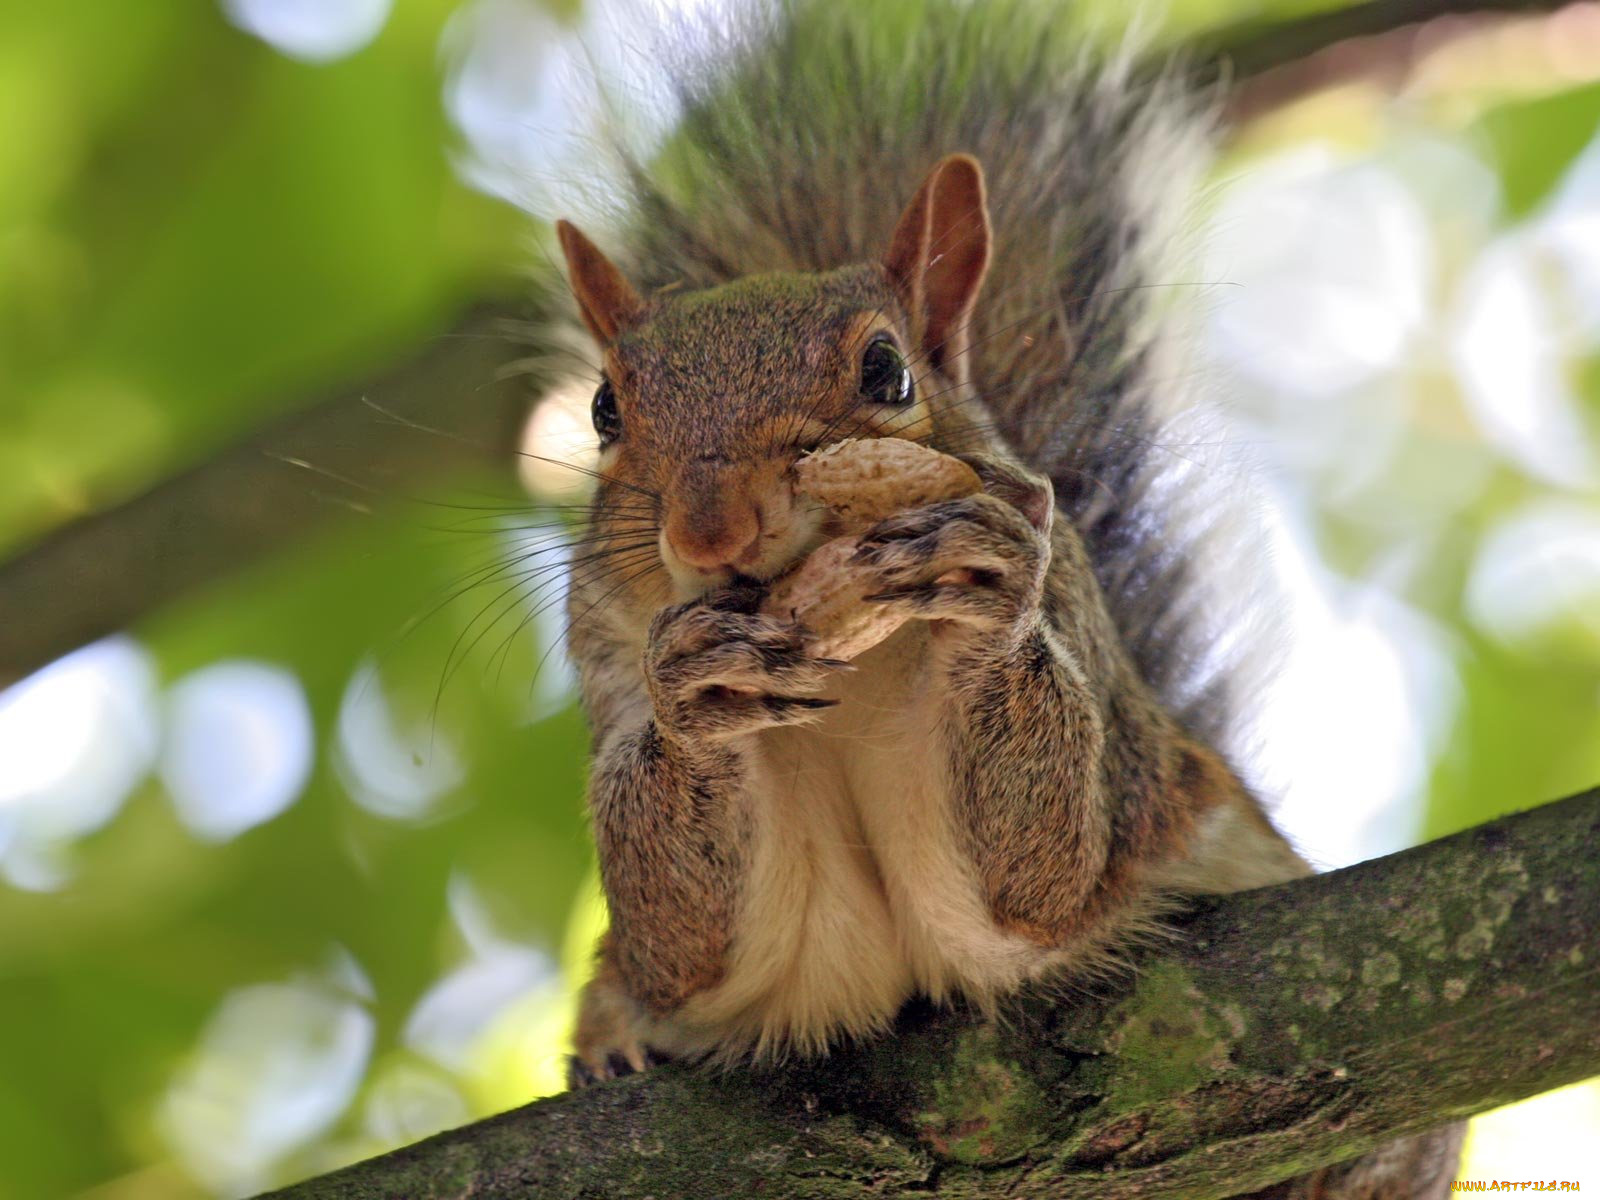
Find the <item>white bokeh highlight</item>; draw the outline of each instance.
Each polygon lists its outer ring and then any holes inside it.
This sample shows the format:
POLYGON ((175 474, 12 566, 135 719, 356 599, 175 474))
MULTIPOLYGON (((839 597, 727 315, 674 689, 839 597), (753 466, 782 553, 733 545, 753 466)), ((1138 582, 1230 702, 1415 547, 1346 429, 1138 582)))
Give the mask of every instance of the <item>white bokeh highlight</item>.
POLYGON ((1543 631, 1569 623, 1583 630, 1595 650, 1600 653, 1600 507, 1561 500, 1534 502, 1507 516, 1485 536, 1473 565, 1466 590, 1467 612, 1480 629, 1502 642, 1514 645, 1537 638, 1543 631))
POLYGON ((1510 234, 1485 252, 1467 279, 1450 349, 1469 411, 1491 441, 1530 475, 1557 486, 1579 487, 1594 476, 1596 460, 1578 413, 1568 373, 1576 341, 1559 311, 1559 299, 1549 286, 1552 265, 1535 235, 1510 234))
POLYGON ((397 714, 374 663, 364 659, 352 675, 341 700, 336 729, 336 767, 348 793, 357 804, 379 816, 396 820, 419 820, 430 816, 440 799, 461 783, 466 771, 449 738, 427 717, 404 723, 397 714))
POLYGON ((1363 384, 1399 362, 1426 321, 1431 243, 1424 212, 1405 186, 1381 165, 1370 162, 1342 163, 1331 147, 1301 147, 1253 168, 1225 193, 1216 215, 1206 257, 1206 280, 1239 285, 1214 308, 1211 334, 1215 350, 1240 373, 1271 387, 1286 402, 1305 404, 1363 384))
POLYGON ((251 1194, 270 1185, 273 1164, 324 1134, 353 1101, 365 1074, 374 1042, 376 1023, 366 1007, 370 986, 353 993, 346 985, 353 961, 336 950, 327 968, 315 975, 288 981, 247 985, 228 994, 207 1022, 189 1059, 179 1070, 158 1107, 157 1122, 161 1134, 184 1167, 202 1183, 223 1195, 251 1194))
POLYGON ((446 109, 468 144, 457 168, 473 186, 548 217, 558 207, 564 214, 597 220, 615 200, 611 153, 618 138, 634 153, 647 154, 677 119, 682 107, 671 85, 672 78, 692 69, 696 59, 721 60, 716 48, 717 14, 737 4, 746 23, 752 11, 772 11, 772 0, 633 0, 583 4, 575 20, 567 24, 528 0, 475 0, 452 18, 442 43, 451 72, 445 91, 446 109), (696 36, 678 37, 662 33, 693 28, 696 36))
POLYGON ((1562 264, 1571 300, 1570 316, 1587 344, 1592 345, 1600 334, 1600 137, 1592 141, 1567 170, 1551 198, 1534 220, 1538 239, 1562 264))
POLYGON ((239 28, 253 34, 287 56, 311 63, 324 63, 343 58, 365 47, 382 31, 390 13, 393 0, 222 0, 222 7, 229 20, 239 28))
MULTIPOLYGON (((1405 572, 1373 567, 1365 578, 1342 578, 1323 565, 1314 540, 1317 505, 1343 505, 1351 518, 1402 529, 1414 540, 1435 533, 1453 507, 1477 492, 1488 468, 1450 445, 1416 440, 1416 367, 1436 338, 1437 257, 1432 210, 1446 198, 1416 192, 1401 165, 1312 143, 1255 164, 1222 192, 1209 236, 1206 279, 1235 286, 1216 290, 1208 305, 1204 350, 1217 369, 1216 391, 1229 399, 1234 431, 1275 466, 1258 517, 1277 591, 1284 606, 1276 672, 1254 705, 1252 772, 1293 842, 1318 867, 1336 867, 1403 847, 1415 839, 1430 761, 1447 735, 1460 699, 1449 647, 1438 627, 1401 599, 1405 572), (1421 447, 1455 469, 1395 484, 1397 456, 1421 447), (1402 514, 1391 506, 1408 485, 1417 494, 1402 514)), ((1458 182, 1462 196, 1482 202, 1494 196, 1478 163, 1430 144, 1424 150, 1458 182)))
POLYGON ((146 651, 130 637, 113 637, 71 653, 0 693, 0 873, 12 885, 41 891, 62 886, 71 877, 71 843, 111 822, 134 787, 147 775, 154 760, 159 737, 155 665, 146 651))
POLYGON ((507 937, 496 930, 484 904, 470 880, 459 874, 452 877, 448 893, 449 910, 467 951, 466 959, 438 980, 419 1000, 407 1018, 402 1037, 406 1045, 442 1067, 463 1071, 475 1046, 499 1015, 534 992, 548 987, 556 981, 555 961, 542 950, 507 937))
POLYGON ((520 439, 517 467, 521 483, 534 496, 553 502, 574 503, 587 499, 594 489, 593 473, 598 469, 598 444, 591 412, 597 376, 585 372, 582 376, 559 382, 530 411, 520 439))
POLYGON ((477 0, 453 15, 444 37, 444 55, 453 65, 443 94, 447 111, 468 142, 469 153, 457 162, 465 179, 485 192, 524 205, 570 161, 579 139, 569 118, 573 108, 572 95, 583 77, 574 58, 573 34, 541 6, 514 0, 477 0))
POLYGON ((160 765, 161 776, 180 820, 195 835, 207 841, 224 842, 282 813, 296 800, 309 778, 315 750, 313 723, 305 694, 296 676, 284 667, 247 660, 229 660, 200 669, 175 682, 167 697, 167 732, 160 765))
POLYGON ((1275 574, 1286 601, 1286 644, 1282 665, 1255 706, 1255 765, 1264 791, 1279 800, 1274 813, 1301 851, 1320 869, 1338 868, 1413 844, 1429 767, 1447 734, 1459 703, 1458 686, 1447 643, 1435 625, 1375 581, 1355 583, 1335 577, 1310 554, 1308 529, 1279 504, 1265 510, 1275 574))

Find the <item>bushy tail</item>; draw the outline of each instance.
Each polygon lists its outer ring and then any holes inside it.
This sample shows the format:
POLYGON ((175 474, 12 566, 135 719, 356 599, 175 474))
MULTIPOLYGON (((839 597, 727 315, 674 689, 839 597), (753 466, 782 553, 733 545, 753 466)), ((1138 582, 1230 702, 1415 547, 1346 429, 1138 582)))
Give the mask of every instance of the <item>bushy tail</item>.
POLYGON ((1082 532, 1119 631, 1147 681, 1194 733, 1225 748, 1237 725, 1231 694, 1242 679, 1238 650, 1251 640, 1237 624, 1250 599, 1228 596, 1227 538, 1214 536, 1222 497, 1195 434, 1207 427, 1176 346, 1180 302, 1199 285, 1170 254, 1207 147, 1204 106, 1185 96, 1171 71, 1148 71, 1126 47, 1096 54, 1059 3, 815 0, 739 23, 676 29, 655 52, 676 62, 715 62, 714 70, 684 69, 677 82, 684 118, 663 148, 628 167, 628 212, 621 255, 644 285, 708 286, 758 271, 827 269, 880 254, 899 210, 937 158, 956 150, 974 153, 986 169, 997 246, 973 336, 972 377, 1001 434, 1025 461, 1054 479, 1060 504, 1082 532))

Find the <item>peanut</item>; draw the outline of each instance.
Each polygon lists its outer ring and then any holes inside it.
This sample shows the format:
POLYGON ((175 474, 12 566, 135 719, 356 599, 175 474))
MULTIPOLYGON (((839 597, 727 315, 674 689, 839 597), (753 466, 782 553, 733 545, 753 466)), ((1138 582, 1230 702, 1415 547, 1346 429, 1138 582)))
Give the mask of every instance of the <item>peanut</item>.
POLYGON ((811 650, 820 657, 850 660, 888 638, 903 624, 903 616, 865 600, 866 586, 848 570, 848 562, 859 546, 859 535, 877 522, 904 510, 977 493, 983 484, 967 463, 903 439, 884 438, 837 443, 797 462, 795 490, 837 512, 852 533, 820 545, 797 568, 774 584, 763 606, 767 612, 799 620, 815 632, 811 650))

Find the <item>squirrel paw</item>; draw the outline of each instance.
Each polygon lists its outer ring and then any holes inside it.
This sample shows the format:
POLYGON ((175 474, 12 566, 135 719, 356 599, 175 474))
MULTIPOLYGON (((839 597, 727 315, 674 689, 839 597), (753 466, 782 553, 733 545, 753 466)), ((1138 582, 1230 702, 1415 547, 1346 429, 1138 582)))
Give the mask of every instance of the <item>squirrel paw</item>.
POLYGON ((643 1072, 670 1061, 669 1057, 651 1048, 642 1046, 628 1038, 625 1045, 611 1048, 592 1047, 583 1052, 568 1056, 566 1077, 569 1090, 577 1090, 602 1082, 643 1072))
POLYGON ((760 592, 730 587, 707 595, 699 600, 663 610, 651 624, 644 665, 658 726, 668 733, 697 738, 722 738, 775 726, 807 723, 818 719, 820 711, 838 702, 814 696, 848 663, 811 656, 806 649, 807 630, 797 622, 757 613, 760 592))
POLYGON ((868 602, 899 605, 911 616, 929 620, 945 620, 983 629, 1016 629, 1037 612, 1051 553, 1047 515, 1040 530, 1021 509, 993 495, 980 494, 956 500, 944 501, 890 517, 863 534, 851 565, 869 575, 868 602))
POLYGON ((567 1061, 567 1084, 573 1090, 648 1070, 671 1059, 648 1044, 649 1019, 622 985, 608 934, 602 940, 596 974, 585 986, 580 994, 573 1050, 567 1061))

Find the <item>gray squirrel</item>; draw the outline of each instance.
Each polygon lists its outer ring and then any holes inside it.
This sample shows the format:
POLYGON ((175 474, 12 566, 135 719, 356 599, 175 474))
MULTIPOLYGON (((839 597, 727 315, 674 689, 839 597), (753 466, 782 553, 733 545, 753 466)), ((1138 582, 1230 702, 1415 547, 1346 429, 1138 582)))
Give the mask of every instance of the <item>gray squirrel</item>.
MULTIPOLYGON (((1242 890, 1309 872, 1228 761, 1252 688, 1249 580, 1236 545, 1214 530, 1207 489, 1175 469, 1164 442, 1202 403, 1180 370, 1175 322, 1158 290, 1209 135, 1205 102, 1186 93, 1180 71, 1146 72, 1128 51, 1096 59, 1058 6, 1019 1, 861 4, 796 3, 720 31, 715 69, 683 69, 681 121, 649 159, 624 162, 628 217, 605 252, 570 223, 557 226, 576 309, 601 358, 592 414, 600 446, 593 508, 572 556, 569 641, 594 739, 589 803, 611 923, 581 1007, 570 1077, 576 1087, 676 1058, 730 1062, 824 1052, 842 1036, 882 1033, 908 998, 960 999, 989 1011, 1022 985, 1101 969, 1185 894, 1242 890), (783 483, 800 456, 846 438, 904 437, 967 460, 987 485, 982 493, 901 512, 867 531, 847 567, 870 599, 909 618, 898 634, 848 664, 816 655, 804 624, 760 611, 762 590, 832 533, 783 483)), ((1404 1141, 1260 1194, 1288 1197, 1442 1196, 1455 1166, 1459 1128, 1404 1141)))

